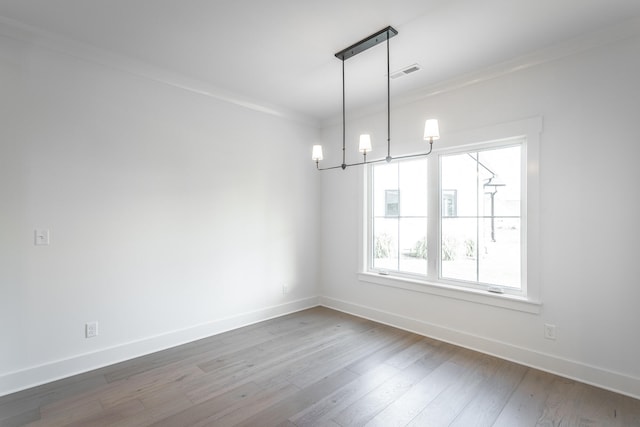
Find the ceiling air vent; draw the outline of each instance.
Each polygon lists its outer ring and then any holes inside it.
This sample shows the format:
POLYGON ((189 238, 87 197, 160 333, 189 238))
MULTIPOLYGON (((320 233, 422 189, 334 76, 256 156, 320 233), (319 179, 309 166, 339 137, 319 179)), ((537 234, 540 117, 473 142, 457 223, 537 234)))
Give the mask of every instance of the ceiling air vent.
POLYGON ((391 79, 396 79, 415 72, 420 70, 421 66, 420 65, 416 63, 403 68, 397 71, 391 73, 390 76, 391 79))

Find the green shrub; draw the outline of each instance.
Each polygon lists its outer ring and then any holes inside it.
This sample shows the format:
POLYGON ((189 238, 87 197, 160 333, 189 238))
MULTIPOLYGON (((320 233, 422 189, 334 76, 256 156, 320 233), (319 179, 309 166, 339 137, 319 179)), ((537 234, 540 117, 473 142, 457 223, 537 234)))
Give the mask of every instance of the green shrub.
POLYGON ((390 236, 385 233, 376 236, 375 241, 374 253, 374 257, 377 259, 385 258, 389 258, 391 254, 391 250, 392 240, 391 236, 390 236))
POLYGON ((442 243, 442 261, 452 261, 456 259, 457 253, 457 240, 452 237, 446 237, 442 243))
POLYGON ((426 237, 423 237, 422 239, 416 242, 414 249, 414 255, 416 258, 427 259, 427 244, 426 237))
POLYGON ((466 257, 473 259, 476 259, 476 244, 475 240, 471 239, 467 239, 464 241, 465 253, 466 257))

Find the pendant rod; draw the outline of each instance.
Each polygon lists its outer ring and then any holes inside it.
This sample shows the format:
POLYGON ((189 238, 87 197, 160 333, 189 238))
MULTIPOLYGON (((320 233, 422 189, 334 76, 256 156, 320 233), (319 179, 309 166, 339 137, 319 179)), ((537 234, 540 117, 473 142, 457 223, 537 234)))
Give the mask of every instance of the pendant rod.
POLYGON ((343 170, 346 169, 346 128, 345 105, 345 64, 343 58, 342 63, 342 123, 343 127, 342 132, 342 137, 343 141, 342 148, 342 162, 341 166, 343 170))
POLYGON ((389 163, 392 159, 390 152, 390 55, 389 40, 389 36, 387 36, 386 44, 387 52, 387 126, 388 130, 387 135, 387 155, 386 159, 389 163))

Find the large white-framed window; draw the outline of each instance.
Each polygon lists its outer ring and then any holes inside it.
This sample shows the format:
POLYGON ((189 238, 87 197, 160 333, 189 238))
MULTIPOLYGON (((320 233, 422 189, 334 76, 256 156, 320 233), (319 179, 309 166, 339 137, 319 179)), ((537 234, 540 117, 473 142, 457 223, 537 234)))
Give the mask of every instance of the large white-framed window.
POLYGON ((366 168, 363 184, 363 235, 360 280, 532 312, 539 312, 538 254, 538 226, 539 136, 542 126, 541 117, 441 137, 443 142, 430 156, 370 165, 366 168))

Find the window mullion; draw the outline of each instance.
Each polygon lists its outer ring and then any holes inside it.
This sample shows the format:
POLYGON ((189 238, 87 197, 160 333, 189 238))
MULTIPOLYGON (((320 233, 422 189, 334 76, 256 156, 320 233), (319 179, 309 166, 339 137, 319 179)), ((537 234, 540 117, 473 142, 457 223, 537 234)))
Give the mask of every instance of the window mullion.
POLYGON ((397 178, 398 200, 398 208, 396 222, 397 250, 396 254, 397 258, 396 267, 397 271, 400 271, 400 262, 401 252, 400 248, 401 244, 400 223, 402 205, 401 203, 402 201, 400 191, 401 186, 400 183, 400 168, 402 167, 402 163, 398 163, 398 166, 396 170, 397 174, 397 178))
MULTIPOLYGON (((481 212, 481 206, 484 202, 484 191, 480 191, 480 152, 475 152, 476 160, 476 237, 476 248, 480 248, 480 239, 481 215, 484 216, 484 211, 481 212)), ((480 258, 479 253, 476 257, 476 281, 479 282, 480 278, 480 258)))
POLYGON ((441 254, 440 245, 440 219, 441 215, 440 196, 440 173, 439 156, 434 155, 428 157, 427 170, 427 183, 426 187, 427 195, 427 258, 428 262, 427 267, 427 278, 431 280, 437 280, 440 275, 440 258, 441 254))
POLYGON ((365 271, 373 269, 374 265, 373 259, 374 249, 375 224, 374 217, 374 193, 373 168, 369 165, 366 169, 366 193, 365 206, 366 216, 365 220, 366 226, 366 230, 364 230, 366 238, 365 247, 366 247, 366 251, 364 258, 365 265, 364 266, 365 271))

